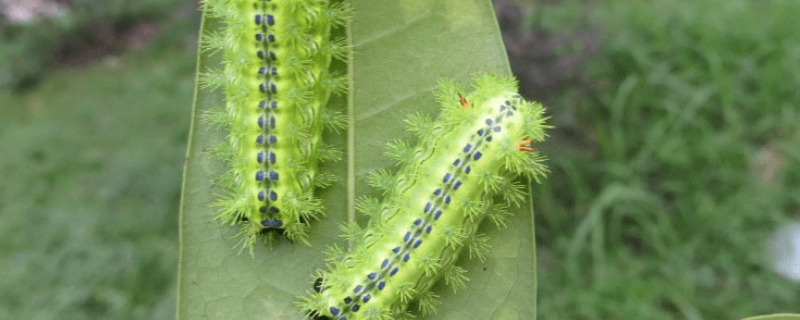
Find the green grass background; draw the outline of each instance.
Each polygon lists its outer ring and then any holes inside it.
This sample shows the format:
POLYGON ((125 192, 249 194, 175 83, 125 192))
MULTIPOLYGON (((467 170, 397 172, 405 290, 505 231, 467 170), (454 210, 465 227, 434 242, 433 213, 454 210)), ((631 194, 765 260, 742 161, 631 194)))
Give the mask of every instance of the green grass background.
POLYGON ((0 93, 0 252, 0 319, 174 319, 178 247, 177 221, 183 159, 187 140, 194 83, 197 19, 194 9, 172 14, 173 20, 161 22, 161 36, 140 50, 131 50, 119 56, 110 56, 81 67, 51 68, 36 85, 12 94, 0 93))
POLYGON ((599 33, 600 48, 586 67, 590 88, 565 87, 550 105, 557 130, 543 151, 550 156, 553 173, 542 188, 536 188, 540 302, 538 312, 542 319, 733 319, 761 313, 800 310, 800 286, 772 274, 765 251, 771 231, 798 217, 800 166, 800 18, 800 1, 740 1, 706 0, 702 1, 642 1, 568 2, 544 8, 529 22, 553 29, 573 30, 589 26, 599 33))
MULTIPOLYGON (((763 313, 800 311, 800 286, 771 273, 765 249, 771 232, 800 215, 800 1, 677 0, 673 1, 562 1, 555 4, 523 2, 528 27, 566 35, 580 29, 594 30, 600 45, 583 69, 589 86, 569 84, 558 88, 547 104, 557 128, 542 149, 550 158, 551 176, 543 185, 534 187, 539 260, 539 316, 543 319, 733 319, 763 313)), ((177 206, 193 90, 197 14, 158 16, 162 32, 143 49, 131 50, 79 67, 45 69, 34 85, 0 95, 0 319, 168 319, 174 316, 177 246, 177 206)), ((574 42, 559 48, 564 54, 583 49, 574 42)))

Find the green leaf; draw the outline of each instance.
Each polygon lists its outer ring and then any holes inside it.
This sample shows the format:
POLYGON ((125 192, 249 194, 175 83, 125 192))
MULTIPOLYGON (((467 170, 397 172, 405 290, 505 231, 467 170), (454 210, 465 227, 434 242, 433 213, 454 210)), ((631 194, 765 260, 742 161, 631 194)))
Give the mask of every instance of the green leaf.
MULTIPOLYGON (((223 171, 223 164, 211 157, 212 146, 224 139, 225 133, 200 121, 200 116, 210 108, 222 103, 221 92, 201 87, 197 88, 185 168, 180 227, 181 241, 178 310, 178 319, 304 319, 296 310, 297 297, 312 287, 312 273, 323 265, 323 249, 334 243, 347 246, 338 235, 340 224, 354 220, 363 224, 366 218, 355 213, 355 200, 362 195, 380 196, 380 192, 369 187, 368 172, 380 169, 394 170, 393 163, 384 156, 382 146, 394 139, 413 139, 413 134, 404 131, 404 117, 418 111, 436 116, 439 109, 431 93, 438 79, 446 77, 465 82, 481 72, 511 73, 491 3, 487 0, 351 0, 354 13, 349 31, 354 51, 348 71, 353 85, 349 99, 332 100, 331 108, 343 110, 352 124, 345 133, 325 136, 326 142, 345 149, 346 160, 335 163, 325 163, 322 167, 338 176, 340 180, 318 193, 323 200, 327 216, 312 224, 311 246, 279 240, 272 250, 263 245, 256 245, 255 259, 234 249, 239 239, 233 237, 238 229, 213 220, 215 213, 208 205, 215 197, 214 181, 223 171)), ((508 228, 499 231, 489 222, 480 230, 492 237, 489 243, 492 247, 484 262, 463 258, 459 265, 467 271, 467 287, 455 294, 441 280, 433 292, 442 297, 442 306, 438 314, 417 319, 535 319, 536 275, 532 207, 529 199, 518 208, 512 208, 508 228)), ((220 69, 219 56, 200 51, 197 70, 220 69)), ((213 30, 220 25, 210 17, 204 17, 202 28, 213 30)))
POLYGON ((743 319, 744 320, 800 320, 800 314, 773 314, 771 315, 766 315, 751 317, 743 319))

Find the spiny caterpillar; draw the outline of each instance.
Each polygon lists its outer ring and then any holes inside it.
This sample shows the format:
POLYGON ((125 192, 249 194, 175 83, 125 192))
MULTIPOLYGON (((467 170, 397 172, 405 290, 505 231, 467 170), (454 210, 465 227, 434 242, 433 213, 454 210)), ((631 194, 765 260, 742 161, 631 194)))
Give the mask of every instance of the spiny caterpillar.
POLYGON ((345 118, 340 114, 323 108, 333 93, 342 93, 346 87, 346 77, 331 73, 330 68, 333 59, 345 61, 349 49, 344 38, 331 38, 332 30, 345 27, 348 11, 343 3, 324 0, 206 0, 204 6, 207 16, 223 23, 220 31, 203 34, 204 49, 222 50, 224 69, 206 71, 203 79, 208 86, 223 86, 225 106, 208 114, 208 122, 226 127, 229 133, 227 141, 213 151, 231 167, 219 181, 226 189, 226 195, 211 204, 219 209, 218 219, 225 223, 242 225, 243 248, 251 248, 259 237, 271 244, 276 233, 285 234, 289 240, 305 242, 309 231, 308 221, 323 214, 321 201, 313 195, 313 188, 328 186, 335 179, 332 174, 318 171, 317 161, 336 160, 342 156, 340 151, 321 145, 323 126, 337 131, 345 126, 345 118))
POLYGON ((525 185, 519 181, 519 176, 537 180, 546 173, 542 156, 530 146, 530 142, 544 140, 545 118, 542 104, 524 101, 517 93, 517 84, 513 78, 484 75, 475 82, 472 93, 465 97, 460 94, 463 90, 453 83, 444 81, 439 84, 437 98, 444 108, 436 122, 417 113, 405 121, 418 138, 417 147, 412 148, 401 142, 390 143, 390 156, 403 166, 395 176, 382 169, 372 174, 370 184, 385 191, 383 203, 374 198, 361 198, 357 203, 360 211, 370 215, 370 226, 362 231, 355 223, 343 226, 344 236, 358 246, 344 254, 343 249, 333 246, 327 261, 329 271, 316 273, 314 286, 299 306, 313 319, 353 320, 364 319, 410 319, 415 317, 406 310, 413 302, 424 315, 435 313, 438 306, 437 295, 429 290, 440 277, 455 289, 465 286, 466 270, 454 264, 465 247, 470 256, 483 260, 489 249, 487 236, 477 234, 478 225, 487 217, 499 226, 504 226, 508 218, 507 205, 518 204, 525 196, 525 185), (492 204, 498 195, 505 200, 502 204, 492 204))

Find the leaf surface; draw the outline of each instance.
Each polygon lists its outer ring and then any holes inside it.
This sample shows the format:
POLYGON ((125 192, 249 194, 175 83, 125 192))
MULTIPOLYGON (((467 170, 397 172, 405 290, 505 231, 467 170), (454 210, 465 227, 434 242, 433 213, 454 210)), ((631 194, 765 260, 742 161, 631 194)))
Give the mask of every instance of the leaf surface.
POLYGON ((800 320, 800 314, 773 314, 771 315, 766 315, 751 317, 743 319, 744 320, 800 320))
MULTIPOLYGON (((339 176, 339 181, 317 193, 323 198, 327 216, 312 224, 311 246, 281 240, 271 249, 257 244, 253 259, 246 253, 236 251, 238 227, 224 226, 214 220, 215 211, 207 205, 216 198, 214 182, 224 170, 222 163, 210 157, 210 148, 225 139, 225 133, 200 121, 201 115, 212 107, 222 104, 221 90, 211 91, 201 87, 197 88, 185 168, 181 208, 178 319, 304 319, 295 307, 296 299, 312 286, 311 273, 322 266, 323 250, 332 243, 346 244, 338 236, 340 224, 353 219, 363 223, 365 219, 354 214, 354 199, 363 195, 378 195, 367 185, 366 174, 377 169, 395 170, 393 163, 383 155, 383 146, 390 140, 412 138, 404 129, 404 117, 417 110, 436 116, 439 109, 431 93, 440 78, 451 78, 465 83, 482 71, 509 75, 510 69, 491 3, 487 0, 351 0, 354 14, 348 30, 354 50, 348 67, 352 85, 349 98, 334 99, 329 106, 346 112, 351 121, 349 131, 325 136, 325 141, 345 151, 346 160, 321 166, 339 176)), ((536 275, 532 208, 529 201, 516 211, 506 229, 500 230, 486 222, 482 228, 492 237, 492 251, 486 262, 464 259, 458 263, 468 271, 467 288, 455 293, 441 283, 434 290, 442 299, 442 310, 434 316, 419 319, 535 319, 536 275)), ((200 51, 197 69, 220 68, 219 55, 200 51)), ((218 21, 204 16, 201 32, 205 33, 221 26, 218 21)))

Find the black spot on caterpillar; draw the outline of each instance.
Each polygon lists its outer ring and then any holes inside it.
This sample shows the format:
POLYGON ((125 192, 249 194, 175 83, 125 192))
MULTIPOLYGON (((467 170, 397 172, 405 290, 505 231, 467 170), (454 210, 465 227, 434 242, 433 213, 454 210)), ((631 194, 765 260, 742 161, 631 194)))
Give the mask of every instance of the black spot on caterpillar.
POLYGON ((450 81, 440 83, 437 95, 443 109, 435 123, 413 115, 407 122, 418 137, 417 147, 407 150, 404 143, 393 144, 390 148, 402 166, 396 176, 382 170, 372 174, 372 184, 386 190, 383 202, 373 199, 363 199, 360 209, 371 216, 371 224, 363 231, 352 225, 342 229, 349 231, 344 238, 355 239, 356 246, 350 253, 329 258, 329 269, 318 273, 319 280, 303 299, 301 308, 313 316, 341 320, 374 319, 406 319, 414 317, 407 309, 410 304, 416 304, 423 314, 433 314, 439 306, 436 296, 429 288, 441 277, 455 289, 466 286, 465 270, 454 264, 463 249, 482 260, 489 249, 485 237, 476 233, 477 227, 487 217, 501 227, 507 218, 507 205, 518 205, 524 196, 524 185, 517 181, 519 176, 536 179, 546 172, 542 157, 529 146, 530 142, 544 140, 544 109, 540 104, 524 101, 516 92, 516 83, 513 78, 485 75, 476 80, 473 91, 467 96, 461 96, 462 89, 450 81), (497 196, 505 199, 505 204, 492 204, 497 196))
POLYGON ((332 30, 344 27, 349 12, 341 1, 317 0, 216 0, 203 2, 205 12, 225 22, 221 30, 203 35, 203 49, 222 50, 224 68, 220 70, 206 70, 203 79, 207 85, 223 87, 225 106, 208 114, 205 119, 228 129, 228 140, 213 152, 229 165, 229 171, 219 179, 227 194, 212 203, 219 211, 217 216, 224 224, 241 224, 242 248, 251 248, 258 238, 270 242, 281 233, 293 241, 306 241, 309 230, 308 221, 317 219, 323 214, 321 202, 313 193, 314 188, 329 185, 334 179, 333 175, 318 170, 318 161, 340 159, 340 152, 322 144, 322 132, 325 127, 336 130, 344 127, 344 117, 325 108, 330 95, 344 91, 346 84, 345 76, 332 74, 330 68, 332 59, 344 60, 349 52, 344 38, 332 38, 332 30))
POLYGON ((314 291, 319 292, 317 293, 321 292, 322 288, 322 283, 323 279, 321 278, 317 278, 314 283, 313 287, 314 291))

